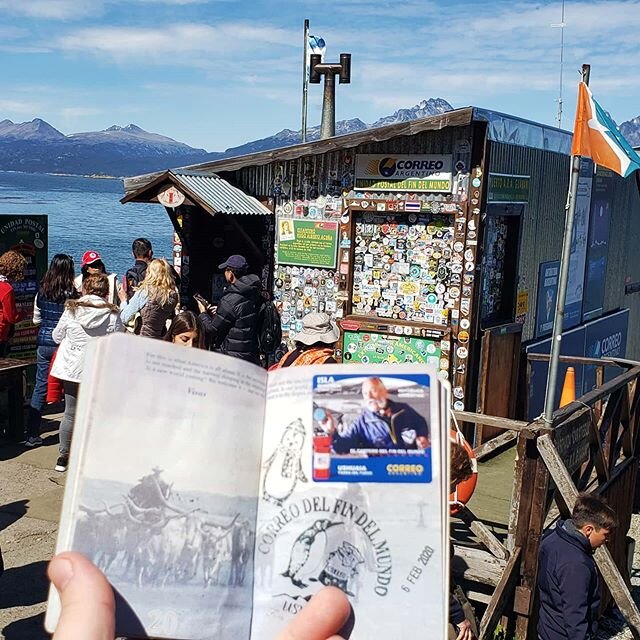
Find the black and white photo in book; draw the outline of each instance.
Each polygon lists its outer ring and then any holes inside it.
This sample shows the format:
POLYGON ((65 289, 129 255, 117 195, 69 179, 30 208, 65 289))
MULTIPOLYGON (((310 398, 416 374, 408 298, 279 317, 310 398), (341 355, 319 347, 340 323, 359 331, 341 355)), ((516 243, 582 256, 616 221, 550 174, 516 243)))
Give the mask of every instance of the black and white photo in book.
MULTIPOLYGON (((448 587, 446 538, 448 525, 447 474, 443 464, 448 428, 442 414, 442 388, 434 368, 423 365, 330 365, 286 368, 270 373, 234 358, 148 339, 114 336, 94 344, 80 395, 56 551, 80 550, 106 574, 117 596, 117 636, 187 640, 273 640, 300 609, 325 585, 337 586, 348 596, 356 615, 353 640, 396 636, 400 614, 406 636, 445 638, 448 587), (332 475, 335 465, 347 465, 349 473, 332 475)), ((51 591, 46 621, 47 630, 53 631, 60 613, 57 592, 51 591)))

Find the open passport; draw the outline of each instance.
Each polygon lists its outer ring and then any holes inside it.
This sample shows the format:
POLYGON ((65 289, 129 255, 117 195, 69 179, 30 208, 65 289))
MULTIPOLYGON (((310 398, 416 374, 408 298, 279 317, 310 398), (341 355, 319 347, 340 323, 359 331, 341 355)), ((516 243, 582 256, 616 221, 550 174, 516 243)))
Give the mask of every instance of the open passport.
MULTIPOLYGON (((356 617, 351 638, 446 638, 448 606, 448 389, 432 366, 407 364, 294 367, 270 372, 232 357, 144 338, 116 335, 95 341, 89 348, 77 411, 57 551, 76 550, 86 555, 108 576, 117 598, 117 636, 193 640, 273 640, 316 591, 329 584, 338 587, 349 597, 356 617)), ((61 610, 56 591, 51 589, 46 619, 47 630, 54 631, 61 610)))

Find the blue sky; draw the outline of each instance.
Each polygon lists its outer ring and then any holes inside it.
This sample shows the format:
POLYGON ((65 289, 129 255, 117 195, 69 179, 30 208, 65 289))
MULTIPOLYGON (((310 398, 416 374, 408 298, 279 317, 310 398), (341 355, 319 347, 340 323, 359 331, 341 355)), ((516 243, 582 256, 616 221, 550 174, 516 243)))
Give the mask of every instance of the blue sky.
MULTIPOLYGON (((561 2, 434 0, 385 2, 370 0, 69 0, 0 0, 0 66, 4 83, 0 99, 0 117, 22 122, 40 116, 65 133, 102 129, 114 124, 132 123, 208 150, 220 150, 288 128, 299 129, 300 109, 303 19, 310 18, 312 33, 326 38, 328 61, 337 61, 340 52, 352 52, 352 85, 337 86, 337 118, 359 117, 367 123, 428 97, 443 97, 456 107, 477 105, 552 124, 556 121, 559 86, 559 30, 550 25, 560 22, 561 2)), ((618 122, 640 115, 640 0, 566 1, 563 128, 572 128, 579 67, 584 62, 591 63, 593 94, 618 122)), ((311 84, 309 123, 320 122, 321 86, 311 84)))

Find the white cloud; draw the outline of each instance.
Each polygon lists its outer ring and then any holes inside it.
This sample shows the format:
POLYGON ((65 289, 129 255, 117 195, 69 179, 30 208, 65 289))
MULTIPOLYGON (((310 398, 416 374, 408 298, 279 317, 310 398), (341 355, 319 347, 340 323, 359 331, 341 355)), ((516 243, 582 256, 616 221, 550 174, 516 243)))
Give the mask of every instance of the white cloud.
POLYGON ((32 102, 12 99, 8 100, 4 99, 0 99, 0 112, 2 112, 3 116, 16 114, 17 115, 28 115, 37 114, 42 107, 42 105, 36 102, 32 102))
POLYGON ((101 0, 0 0, 0 9, 8 13, 34 18, 60 20, 77 19, 101 14, 103 9, 103 4, 101 0))
POLYGON ((176 23, 152 28, 123 27, 83 28, 64 35, 54 41, 53 46, 68 51, 84 52, 103 55, 118 61, 134 60, 138 62, 152 62, 165 64, 184 63, 185 56, 189 56, 188 60, 196 66, 206 63, 206 59, 197 60, 194 55, 213 55, 224 58, 234 53, 252 51, 280 45, 296 46, 291 33, 282 28, 244 23, 227 23, 213 26, 199 23, 176 23))
POLYGON ((99 108, 85 107, 65 107, 60 110, 61 116, 66 119, 79 119, 96 116, 104 113, 104 110, 99 108))

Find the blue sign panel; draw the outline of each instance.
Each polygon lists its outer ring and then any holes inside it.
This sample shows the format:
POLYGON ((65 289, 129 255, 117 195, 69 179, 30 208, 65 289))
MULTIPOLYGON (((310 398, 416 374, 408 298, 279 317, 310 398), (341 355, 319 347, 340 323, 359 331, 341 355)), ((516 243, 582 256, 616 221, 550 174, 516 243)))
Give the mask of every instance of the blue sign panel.
MULTIPOLYGON (((585 325, 585 356, 593 358, 624 358, 626 353, 629 314, 630 310, 626 309, 591 322, 585 325)), ((584 365, 583 393, 590 391, 596 384, 596 366, 584 365)), ((604 381, 608 381, 621 373, 621 369, 614 366, 604 368, 604 381)))
POLYGON ((588 237, 593 171, 593 162, 588 158, 581 158, 580 170, 573 227, 565 308, 564 324, 563 329, 567 330, 580 324, 582 320, 583 288, 584 287, 588 237))
POLYGON ((545 262, 540 264, 538 283, 536 313, 536 325, 535 336, 538 338, 551 334, 554 320, 557 297, 560 266, 560 261, 545 262))
MULTIPOLYGON (((531 362, 529 386, 529 396, 527 418, 533 420, 544 412, 544 402, 549 362, 531 362)), ((583 326, 562 334, 561 350, 560 355, 567 356, 584 356, 585 331, 583 326)), ((556 387, 554 408, 558 408, 564 378, 568 364, 560 363, 556 387)), ((526 349, 526 353, 540 353, 549 354, 551 349, 551 338, 540 342, 529 345, 526 349)), ((576 373, 576 396, 581 395, 583 383, 583 366, 573 365, 576 373)))
POLYGON ((611 211, 613 192, 613 172, 599 167, 593 183, 591 212, 585 276, 583 307, 583 320, 587 321, 598 317, 602 315, 604 300, 611 211))

